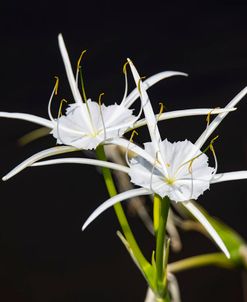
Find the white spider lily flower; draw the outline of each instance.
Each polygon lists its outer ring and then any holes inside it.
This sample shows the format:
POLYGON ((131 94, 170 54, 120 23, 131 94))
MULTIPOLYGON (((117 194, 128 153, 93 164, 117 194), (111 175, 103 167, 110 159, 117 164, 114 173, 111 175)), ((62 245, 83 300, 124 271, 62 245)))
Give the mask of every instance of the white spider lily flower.
MULTIPOLYGON (((153 165, 148 162, 139 155, 131 160, 130 170, 129 174, 133 183, 142 187, 149 189, 162 197, 168 196, 172 201, 181 202, 193 199, 197 199, 204 191, 208 189, 213 175, 214 169, 208 166, 208 157, 203 153, 193 144, 188 140, 172 143, 171 144, 167 139, 159 143, 159 147, 160 153, 164 159, 165 168, 163 171, 161 164, 153 162, 153 165), (192 152, 194 155, 194 161, 189 156, 192 152)), ((151 142, 144 144, 144 151, 154 158, 156 155, 154 146, 151 142)))
MULTIPOLYGON (((217 174, 217 163, 215 155, 216 167, 212 168, 208 166, 208 158, 205 153, 200 151, 200 148, 205 142, 209 136, 215 130, 227 113, 219 114, 216 118, 207 128, 195 144, 187 140, 180 142, 171 143, 166 140, 162 141, 155 116, 147 94, 139 75, 131 61, 130 64, 131 68, 136 84, 139 88, 145 116, 152 142, 144 144, 144 151, 134 150, 133 144, 128 148, 139 155, 131 160, 129 174, 133 183, 141 186, 141 188, 130 190, 113 197, 109 199, 102 204, 91 214, 82 227, 83 230, 97 217, 108 208, 119 202, 126 200, 134 196, 138 196, 156 193, 162 197, 167 196, 173 201, 182 203, 191 213, 204 227, 227 257, 231 257, 224 243, 207 219, 199 209, 194 206, 190 199, 197 199, 203 192, 209 188, 210 184, 232 180, 247 179, 247 171, 242 171, 217 174)), ((227 108, 231 108, 237 104, 247 93, 247 86, 227 105, 227 108)), ((118 141, 119 144, 124 145, 122 141, 118 141)))
MULTIPOLYGON (((132 73, 136 83, 140 90, 140 97, 152 142, 144 144, 144 151, 156 160, 152 164, 139 155, 130 161, 130 173, 131 181, 135 184, 150 190, 163 197, 168 196, 172 201, 179 202, 184 202, 193 199, 197 199, 203 192, 209 188, 211 180, 216 173, 217 165, 217 160, 215 169, 208 166, 208 157, 199 149, 198 145, 202 146, 205 141, 208 137, 208 133, 212 133, 212 124, 205 130, 207 131, 199 143, 194 144, 187 140, 180 142, 171 143, 166 140, 162 141, 161 138, 154 113, 149 98, 145 89, 142 84, 140 77, 132 62, 129 60, 132 73)), ((218 116, 218 124, 223 119, 218 116)), ((235 101, 230 103, 230 108, 235 101)), ((226 115, 226 112, 221 115, 226 115)))
MULTIPOLYGON (((68 146, 55 147, 53 148, 41 151, 27 159, 12 170, 8 174, 3 177, 3 180, 7 180, 20 172, 27 167, 32 165, 36 161, 52 156, 73 151, 80 149, 77 143, 81 143, 79 139, 74 141, 75 146, 71 146, 68 142, 68 146)), ((68 130, 64 127, 60 127, 57 120, 53 119, 49 113, 51 119, 46 119, 35 115, 23 113, 0 112, 0 117, 4 118, 17 119, 34 123, 51 129, 51 132, 58 133, 58 127, 62 131, 66 132, 67 130, 70 134, 68 139, 72 138, 73 133, 72 129, 68 130)), ((146 90, 150 87, 168 76, 172 76, 170 72, 163 72, 150 77, 144 83, 146 90)), ((208 113, 214 109, 192 109, 186 110, 184 116, 187 116, 200 114, 204 115, 208 113)), ((138 98, 138 91, 136 87, 129 95, 126 99, 126 103, 133 102, 138 98)), ((115 137, 112 141, 117 142, 116 145, 124 145, 125 149, 129 144, 129 142, 125 140, 118 137, 115 137)), ((70 106, 71 113, 69 114, 73 115, 73 106, 82 106, 85 110, 85 103, 77 103, 70 106)), ((215 109, 215 114, 219 112, 224 112, 224 109, 215 109)), ((172 118, 176 118, 176 113, 171 111, 172 118)), ((116 131, 113 126, 108 130, 112 131, 116 131)), ((116 113, 119 113, 114 104, 112 105, 115 109, 116 113)), ((54 87, 49 103, 55 91, 54 87)), ((105 116, 109 114, 106 108, 105 112, 105 116)), ((86 122, 80 119, 79 123, 84 123, 86 122)), ((181 115, 181 111, 179 111, 178 117, 182 116, 181 115)), ((69 123, 69 119, 67 119, 66 123, 69 123)), ((80 115, 77 110, 76 114, 80 115)), ((78 131, 77 133, 75 129, 76 135, 78 135, 78 131)), ((102 105, 103 109, 105 107, 102 105)), ((133 144, 134 148, 136 146, 133 144)), ((144 124, 142 121, 142 125, 144 124)), ((138 149, 142 150, 141 148, 138 149)))
MULTIPOLYGON (((125 87, 124 96, 120 104, 108 105, 110 106, 102 105, 89 99, 85 99, 85 95, 81 96, 77 85, 78 71, 80 66, 78 61, 76 77, 75 78, 69 58, 63 38, 59 33, 58 40, 60 50, 65 67, 67 76, 75 103, 69 105, 64 116, 53 118, 50 107, 53 96, 57 88, 57 82, 53 91, 48 104, 48 114, 50 119, 45 119, 37 116, 24 113, 16 113, 0 112, 0 117, 15 118, 33 122, 42 126, 45 126, 51 129, 51 133, 57 140, 58 144, 70 145, 79 149, 94 149, 102 142, 111 138, 115 138, 123 135, 126 130, 133 127, 135 122, 139 119, 141 112, 136 116, 133 114, 133 110, 129 109, 138 97, 138 90, 134 89, 128 96, 127 93, 128 88, 126 68, 124 69, 125 79, 125 87)), ((168 71, 159 73, 147 79, 144 84, 146 89, 163 79, 177 75, 187 76, 187 74, 180 72, 168 71)))
MULTIPOLYGON (((131 61, 129 61, 132 73, 136 83, 140 91, 140 96, 151 139, 151 142, 144 144, 144 151, 156 160, 152 163, 141 156, 140 155, 130 161, 130 171, 131 181, 135 184, 150 190, 163 197, 168 196, 172 201, 179 202, 184 202, 193 199, 197 199, 205 190, 209 189, 210 184, 217 171, 217 162, 215 154, 210 143, 210 148, 213 152, 215 160, 215 168, 208 167, 208 158, 206 154, 200 150, 208 138, 227 114, 227 113, 219 114, 215 119, 206 129, 195 144, 187 140, 180 142, 171 143, 166 140, 162 141, 154 113, 149 98, 145 89, 142 84, 141 79, 136 69, 131 61)), ((225 107, 230 108, 235 106, 247 92, 247 86, 225 107)))
MULTIPOLYGON (((125 89, 123 98, 120 104, 116 104, 108 106, 102 105, 87 99, 84 92, 82 98, 77 87, 78 67, 76 78, 75 78, 63 38, 60 33, 58 37, 59 46, 63 59, 68 79, 75 102, 75 104, 70 105, 66 112, 66 115, 58 118, 57 122, 58 126, 53 129, 52 133, 57 140, 58 144, 70 145, 80 149, 95 149, 98 145, 107 140, 118 137, 123 135, 127 129, 132 128, 134 124, 140 117, 142 109, 137 116, 133 115, 133 110, 129 109, 138 97, 138 91, 134 92, 128 97, 127 96, 128 85, 126 68, 124 66, 125 82, 125 89)), ((162 73, 163 78, 179 75, 187 76, 187 74, 179 72, 175 72, 170 72, 162 73)), ((158 80, 159 76, 157 75, 154 80, 158 80)))
POLYGON ((66 112, 66 115, 59 118, 57 122, 58 126, 53 129, 52 134, 57 140, 58 144, 70 145, 80 149, 88 150, 90 149, 94 149, 103 142, 109 139, 122 136, 127 129, 133 126, 134 122, 139 118, 134 116, 131 110, 121 105, 114 104, 109 106, 101 105, 88 99, 86 103, 74 104, 70 105, 66 112))
MULTIPOLYGON (((126 85, 123 99, 120 105, 115 104, 110 106, 100 105, 90 100, 83 101, 77 86, 77 82, 74 77, 66 48, 61 35, 58 36, 59 44, 65 67, 75 103, 70 105, 65 115, 55 120, 52 116, 50 108, 53 96, 57 91, 57 81, 48 103, 48 114, 50 119, 46 119, 41 117, 25 113, 20 113, 0 112, 0 117, 29 121, 34 123, 51 129, 51 133, 57 138, 57 143, 61 143, 70 147, 62 148, 57 147, 42 151, 30 157, 7 174, 2 180, 6 180, 18 173, 25 168, 33 164, 35 160, 40 160, 57 154, 74 151, 74 149, 93 149, 104 140, 113 137, 116 139, 124 133, 124 131, 134 124, 138 117, 133 116, 132 111, 129 107, 133 104, 138 97, 138 90, 134 89, 127 97, 127 84, 126 85)), ((144 83, 146 89, 147 89, 161 80, 176 75, 187 75, 179 72, 168 71, 156 74, 147 79, 144 83)), ((127 83, 127 76, 125 75, 125 82, 127 83)))
POLYGON ((127 128, 132 127, 134 123, 140 117, 133 115, 133 111, 128 108, 133 104, 131 103, 127 106, 125 105, 127 93, 127 76, 125 71, 125 91, 123 99, 121 103, 108 106, 102 105, 99 103, 91 101, 91 99, 87 99, 84 92, 84 102, 77 85, 78 71, 78 67, 76 78, 75 78, 63 38, 61 34, 59 34, 58 39, 59 46, 65 67, 67 76, 75 102, 75 104, 69 105, 66 111, 66 115, 59 117, 57 121, 58 126, 53 129, 52 134, 57 139, 57 143, 60 144, 70 145, 80 149, 94 149, 101 143, 107 139, 122 136, 127 128))

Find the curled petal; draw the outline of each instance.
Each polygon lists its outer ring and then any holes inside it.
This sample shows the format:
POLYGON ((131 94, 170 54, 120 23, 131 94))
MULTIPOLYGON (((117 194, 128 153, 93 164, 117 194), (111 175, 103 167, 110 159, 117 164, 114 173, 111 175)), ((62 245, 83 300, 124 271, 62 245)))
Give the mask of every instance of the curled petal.
POLYGON ((207 231, 212 238, 222 251, 228 259, 229 257, 230 259, 230 254, 227 248, 222 240, 216 231, 207 219, 199 209, 190 201, 189 201, 182 204, 196 219, 200 222, 207 231))
POLYGON ((68 146, 58 146, 60 147, 55 147, 48 149, 42 151, 35 154, 24 161, 12 170, 1 179, 4 181, 5 181, 9 179, 17 174, 23 170, 27 167, 32 165, 35 162, 44 158, 46 158, 50 156, 61 154, 74 151, 77 151, 78 149, 68 146))
POLYGON ((90 223, 94 220, 102 213, 107 209, 115 204, 124 200, 138 196, 148 195, 152 193, 148 190, 143 188, 138 188, 140 189, 135 189, 124 192, 117 195, 109 199, 99 206, 88 218, 84 224, 82 228, 82 230, 85 230, 90 223))

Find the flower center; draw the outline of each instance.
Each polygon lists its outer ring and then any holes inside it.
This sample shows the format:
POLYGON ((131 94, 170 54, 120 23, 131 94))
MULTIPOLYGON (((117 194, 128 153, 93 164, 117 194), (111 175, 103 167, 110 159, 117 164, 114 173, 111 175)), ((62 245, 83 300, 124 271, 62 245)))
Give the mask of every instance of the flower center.
POLYGON ((173 185, 175 182, 176 180, 177 179, 173 178, 168 177, 170 178, 165 178, 164 180, 167 185, 173 185))
POLYGON ((89 136, 94 138, 98 136, 100 133, 100 131, 96 131, 98 132, 94 132, 91 134, 89 136))

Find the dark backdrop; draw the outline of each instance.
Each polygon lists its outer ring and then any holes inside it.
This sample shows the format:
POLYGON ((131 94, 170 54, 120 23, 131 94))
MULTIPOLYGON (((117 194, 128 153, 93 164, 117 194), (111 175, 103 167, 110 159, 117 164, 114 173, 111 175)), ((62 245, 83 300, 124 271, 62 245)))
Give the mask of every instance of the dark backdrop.
MULTIPOLYGON (((121 99, 124 87, 122 66, 128 56, 132 59, 142 75, 148 76, 163 70, 177 70, 189 73, 189 78, 174 78, 161 83, 150 90, 155 110, 159 110, 158 102, 163 101, 167 110, 223 106, 247 84, 247 31, 246 6, 242 4, 230 4, 208 7, 164 5, 153 3, 105 3, 68 1, 64 4, 52 2, 45 4, 41 1, 34 3, 14 3, 1 8, 0 14, 1 94, 0 110, 33 113, 47 118, 47 104, 54 82, 53 75, 60 75, 60 96, 72 99, 57 43, 57 33, 62 32, 74 65, 83 48, 89 50, 83 62, 87 93, 95 100, 103 90, 105 94, 104 101, 109 104, 121 99)), ((108 210, 85 233, 81 232, 82 223, 93 209, 108 197, 100 175, 93 167, 65 166, 30 168, 5 183, 1 182, 0 223, 0 301, 50 302, 105 301, 143 301, 147 286, 115 234, 118 226, 112 209, 108 210)), ((178 275, 184 302, 202 301, 243 301, 241 271, 230 272, 213 268, 203 268, 178 275)), ((246 97, 238 107, 238 111, 230 114, 217 131, 220 136, 216 145, 220 172, 246 169, 247 163, 246 117, 247 107, 246 97)), ((247 238, 246 223, 246 181, 215 185, 198 200, 212 214, 219 217, 247 238)), ((38 127, 26 122, 11 120, 0 120, 1 129, 0 170, 2 176, 17 164, 34 153, 54 145, 54 138, 47 137, 22 148, 16 143, 19 137, 38 127)), ((188 138, 195 141, 205 127, 205 119, 196 117, 165 122, 161 126, 163 136, 171 141, 188 138)), ((217 250, 210 242, 197 234, 181 233, 184 245, 182 253, 178 255, 172 254, 171 261, 182 257, 217 250)), ((136 217, 130 217, 134 231, 147 256, 149 257, 155 242, 136 217)), ((141 133, 143 139, 148 139, 147 132, 144 128, 141 133)), ((57 98, 53 110, 57 112, 59 104, 57 98)))

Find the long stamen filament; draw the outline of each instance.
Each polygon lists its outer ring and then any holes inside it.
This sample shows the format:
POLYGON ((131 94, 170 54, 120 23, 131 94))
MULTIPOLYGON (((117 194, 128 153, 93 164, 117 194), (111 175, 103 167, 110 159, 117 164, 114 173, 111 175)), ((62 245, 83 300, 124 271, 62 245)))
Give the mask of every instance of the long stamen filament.
POLYGON ((135 129, 134 132, 133 130, 130 138, 130 142, 133 142, 133 138, 135 134, 136 135, 138 136, 138 133, 135 129))
POLYGON ((133 130, 131 136, 129 140, 129 142, 126 149, 125 154, 125 158, 126 162, 128 165, 129 166, 131 165, 129 159, 128 154, 129 156, 129 147, 130 143, 134 142, 133 141, 133 137, 136 135, 138 135, 138 132, 135 130, 133 130))
POLYGON ((86 103, 87 101, 87 97, 86 95, 84 82, 82 74, 82 70, 81 66, 79 67, 80 79, 82 92, 83 98, 86 103))
POLYGON ((106 129, 104 120, 102 110, 102 101, 101 103, 102 98, 104 95, 104 93, 101 93, 99 96, 98 101, 100 110, 100 114, 102 122, 104 134, 104 140, 106 140, 106 129))
POLYGON ((211 120, 211 116, 212 116, 214 110, 220 109, 220 107, 217 107, 213 109, 207 114, 206 119, 206 128, 203 133, 205 134, 202 134, 204 138, 205 141, 206 138, 208 133, 207 131, 210 125, 211 120))
MULTIPOLYGON (((182 167, 188 164, 189 164, 189 167, 188 168, 190 173, 192 173, 192 166, 193 162, 203 154, 204 154, 210 149, 211 151, 215 149, 213 149, 213 144, 215 141, 219 136, 217 136, 213 138, 210 142, 208 146, 200 153, 196 156, 189 160, 179 166, 175 174, 176 175, 182 167)), ((214 153, 213 153, 214 155, 216 154, 214 153)))
POLYGON ((58 114, 58 118, 61 117, 62 113, 62 107, 64 103, 68 103, 66 99, 62 99, 60 103, 58 114))
POLYGON ((160 117, 162 113, 164 113, 165 106, 164 105, 161 101, 159 104, 160 106, 160 110, 157 118, 157 122, 158 122, 160 117))
MULTIPOLYGON (((156 127, 158 127, 158 122, 160 117, 164 111, 164 104, 160 102, 159 104, 160 106, 160 111, 156 120, 156 123, 154 129, 154 134, 156 130, 156 127)), ((159 143, 161 140, 161 136, 159 139, 160 140, 159 143)))
POLYGON ((86 102, 87 99, 85 91, 85 87, 82 74, 81 65, 80 65, 82 58, 86 52, 88 50, 83 50, 81 53, 81 54, 77 62, 76 77, 76 83, 78 86, 78 76, 80 73, 80 78, 82 93, 84 101, 86 102))
POLYGON ((83 56, 87 51, 88 50, 83 50, 81 53, 81 54, 77 62, 77 70, 82 66, 80 64, 83 56))
POLYGON ((83 50, 81 53, 81 54, 77 62, 76 75, 76 83, 78 86, 78 75, 81 68, 81 65, 80 64, 83 56, 86 52, 88 50, 83 50))
POLYGON ((58 76, 53 77, 57 80, 56 81, 54 87, 54 88, 50 97, 48 104, 48 114, 51 121, 54 121, 54 119, 51 113, 51 105, 53 97, 53 96, 58 94, 59 79, 58 76))
POLYGON ((127 72, 127 65, 129 65, 129 61, 127 61, 123 66, 123 72, 126 76, 127 72))
POLYGON ((125 102, 127 95, 128 89, 128 85, 127 70, 127 65, 129 64, 128 60, 123 66, 123 71, 125 79, 125 87, 124 94, 122 100, 120 104, 121 104, 125 106, 126 105, 125 102))
POLYGON ((215 163, 215 168, 213 174, 212 178, 213 177, 215 177, 213 176, 217 173, 218 167, 218 163, 216 154, 215 150, 213 146, 214 141, 219 137, 217 135, 212 142, 211 140, 209 147, 213 155, 215 163))
POLYGON ((54 88, 54 92, 56 96, 58 92, 59 80, 58 76, 53 77, 56 79, 55 87, 54 88))
POLYGON ((156 152, 155 160, 152 168, 150 180, 150 189, 153 193, 152 183, 154 172, 156 165, 158 162, 158 155, 156 152))
POLYGON ((141 90, 141 84, 142 80, 146 78, 144 75, 143 77, 141 77, 139 78, 137 87, 140 94, 141 95, 142 95, 141 90))
POLYGON ((65 145, 66 145, 61 138, 60 134, 59 133, 59 126, 60 118, 62 115, 62 107, 64 103, 67 103, 67 100, 63 99, 62 99, 60 103, 59 110, 58 110, 57 125, 57 135, 60 141, 65 145))

